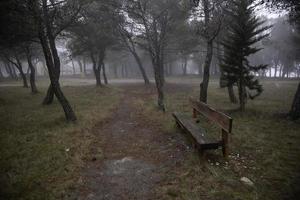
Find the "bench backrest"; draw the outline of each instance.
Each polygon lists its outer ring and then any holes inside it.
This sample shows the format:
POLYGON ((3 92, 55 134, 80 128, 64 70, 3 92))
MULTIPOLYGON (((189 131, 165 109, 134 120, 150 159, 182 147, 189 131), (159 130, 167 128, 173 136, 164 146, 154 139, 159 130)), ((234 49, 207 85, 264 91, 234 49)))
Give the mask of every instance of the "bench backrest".
POLYGON ((226 131, 226 132, 231 133, 232 127, 232 123, 233 119, 227 115, 214 109, 208 105, 202 102, 196 101, 192 99, 190 99, 190 102, 193 108, 194 109, 199 113, 201 114, 207 118, 211 121, 215 122, 216 124, 226 131))

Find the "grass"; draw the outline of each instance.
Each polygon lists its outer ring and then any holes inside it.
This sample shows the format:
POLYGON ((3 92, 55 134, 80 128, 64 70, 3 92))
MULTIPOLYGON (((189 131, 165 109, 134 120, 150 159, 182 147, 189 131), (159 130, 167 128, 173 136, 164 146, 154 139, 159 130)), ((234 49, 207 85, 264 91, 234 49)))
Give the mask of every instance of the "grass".
MULTIPOLYGON (((200 158, 197 151, 187 151, 185 161, 173 171, 169 171, 165 184, 158 188, 164 199, 195 200, 199 199, 216 200, 249 200, 258 199, 265 200, 296 199, 299 194, 300 176, 300 123, 290 121, 283 115, 289 111, 293 96, 297 86, 297 81, 262 81, 265 89, 263 94, 253 101, 249 100, 245 113, 235 111, 238 106, 229 103, 226 90, 218 88, 218 82, 213 80, 210 84, 209 91, 209 103, 214 107, 227 113, 233 117, 233 132, 230 138, 231 155, 228 161, 222 159, 221 150, 208 152, 205 158, 200 158), (254 182, 254 186, 250 187, 241 183, 240 177, 247 177, 254 182)), ((28 90, 18 87, 0 87, 0 185, 0 199, 68 199, 73 197, 68 196, 80 180, 80 170, 84 163, 88 159, 91 143, 99 139, 93 133, 93 129, 111 115, 119 100, 118 90, 114 88, 96 88, 92 86, 77 86, 65 86, 63 90, 73 106, 79 121, 75 124, 65 123, 64 116, 61 108, 57 102, 50 106, 42 106, 41 101, 45 92, 45 87, 39 95, 32 96, 28 90)), ((166 93, 167 114, 159 113, 155 106, 156 96, 151 93, 145 98, 139 98, 133 103, 143 112, 149 123, 159 124, 162 130, 170 135, 179 132, 170 114, 174 111, 179 111, 191 116, 191 109, 188 102, 188 96, 197 97, 199 93, 198 78, 186 78, 182 80, 175 79, 167 80, 172 83, 180 81, 184 84, 172 85, 173 89, 166 93)), ((202 119, 201 123, 212 135, 219 136, 219 128, 202 119)), ((100 145, 97 157, 102 155, 100 145)), ((46 82, 38 85, 48 86, 46 82)), ((141 91, 135 90, 136 95, 141 91)), ((74 85, 70 82, 65 85, 74 85)))
POLYGON ((78 117, 78 122, 75 124, 65 122, 63 111, 57 101, 52 105, 48 106, 42 106, 41 101, 45 92, 45 88, 39 88, 42 92, 36 95, 30 95, 29 90, 19 87, 0 87, 0 156, 0 199, 67 199, 69 192, 80 179, 79 175, 80 169, 83 165, 84 161, 87 157, 90 145, 96 137, 91 131, 95 125, 99 123, 111 115, 113 109, 118 103, 119 97, 115 88, 96 88, 93 86, 78 86, 76 87, 64 87, 63 90, 70 101, 78 117))
MULTIPOLYGON (((210 83, 209 92, 209 104, 216 108, 225 112, 232 116, 234 120, 233 125, 233 130, 230 143, 231 153, 228 161, 223 159, 220 150, 208 152, 204 159, 199 158, 199 154, 195 151, 190 152, 184 164, 175 171, 170 173, 168 183, 159 190, 165 192, 165 199, 184 199, 188 200, 205 199, 219 200, 236 199, 260 199, 265 200, 296 199, 299 194, 300 172, 300 125, 299 121, 293 122, 288 120, 284 114, 288 112, 298 83, 297 81, 262 81, 265 89, 263 94, 253 101, 249 100, 245 113, 237 112, 238 105, 234 105, 229 103, 226 89, 219 89, 217 80, 210 83), (241 183, 240 177, 247 177, 254 182, 254 186, 250 187, 241 183)), ((179 130, 174 126, 174 122, 170 116, 171 112, 178 111, 191 115, 191 110, 187 100, 189 96, 197 97, 199 93, 198 85, 194 84, 191 89, 179 89, 175 91, 168 92, 166 99, 168 110, 167 114, 162 114, 157 111, 155 105, 156 96, 138 101, 139 107, 142 107, 145 114, 151 120, 161 124, 161 126, 167 134, 173 134, 179 130), (150 116, 157 116, 156 119, 150 116)), ((208 122, 201 120, 201 125, 205 127, 210 133, 216 136, 220 136, 219 129, 208 122)), ((196 83, 197 79, 192 79, 190 83, 196 83)), ((190 80, 183 80, 184 83, 190 80)), ((170 80, 173 82, 177 80, 170 80)))

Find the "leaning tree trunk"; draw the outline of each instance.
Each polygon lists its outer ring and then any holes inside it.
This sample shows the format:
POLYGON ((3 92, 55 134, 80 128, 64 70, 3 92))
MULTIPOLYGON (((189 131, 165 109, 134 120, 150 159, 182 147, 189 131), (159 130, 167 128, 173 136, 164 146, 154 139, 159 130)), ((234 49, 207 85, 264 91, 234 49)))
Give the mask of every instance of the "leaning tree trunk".
POLYGON ((140 58, 136 52, 132 52, 133 55, 137 63, 139 68, 144 80, 145 85, 151 84, 150 83, 150 82, 145 70, 142 63, 140 58))
POLYGON ((23 70, 22 64, 18 57, 16 56, 15 56, 17 63, 13 63, 16 67, 18 70, 23 81, 23 87, 25 88, 29 88, 26 75, 25 74, 23 70))
MULTIPOLYGON (((59 82, 60 66, 60 62, 55 44, 55 39, 53 35, 52 34, 51 26, 50 25, 47 7, 47 0, 43 0, 42 2, 44 18, 43 20, 39 19, 37 19, 39 31, 39 37, 47 65, 48 70, 51 83, 49 90, 52 90, 62 107, 64 111, 65 115, 67 121, 76 121, 76 116, 70 104, 64 95, 61 89, 59 82), (45 31, 46 28, 46 33, 45 31)), ((38 6, 39 6, 36 1, 35 6, 35 10, 39 10, 38 6)))
POLYGON ((17 77, 15 77, 12 71, 12 69, 9 63, 5 63, 5 69, 7 74, 13 79, 17 79, 17 77))
POLYGON ((33 94, 39 93, 38 92, 35 82, 35 69, 32 62, 32 58, 30 52, 30 51, 27 47, 26 51, 26 55, 29 69, 30 69, 30 81, 32 95, 33 94))
POLYGON ((210 75, 210 67, 212 59, 213 53, 213 41, 208 41, 207 44, 207 52, 205 60, 203 76, 203 80, 201 84, 200 85, 200 101, 207 103, 207 94, 209 81, 210 75))
POLYGON ((45 58, 48 70, 51 83, 51 84, 48 90, 48 93, 54 93, 52 94, 46 94, 49 95, 55 95, 56 96, 64 111, 65 115, 67 121, 76 121, 76 116, 73 110, 68 101, 64 95, 60 87, 57 68, 53 62, 54 59, 52 58, 53 54, 52 54, 49 46, 48 45, 46 37, 43 33, 39 33, 39 35, 45 58))
POLYGON ((295 120, 299 119, 300 117, 300 83, 299 81, 298 88, 294 97, 294 98, 291 109, 289 114, 292 119, 295 120))
POLYGON ((101 67, 102 65, 102 73, 104 78, 104 82, 107 86, 108 82, 107 76, 106 73, 106 69, 105 64, 103 61, 101 67))

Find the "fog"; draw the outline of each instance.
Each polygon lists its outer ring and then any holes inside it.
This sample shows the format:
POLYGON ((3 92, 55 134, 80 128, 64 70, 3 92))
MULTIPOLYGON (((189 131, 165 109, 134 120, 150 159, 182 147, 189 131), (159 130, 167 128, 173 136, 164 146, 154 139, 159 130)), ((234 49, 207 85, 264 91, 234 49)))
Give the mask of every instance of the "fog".
POLYGON ((299 198, 300 140, 300 3, 295 0, 10 0, 0 2, 0 199, 98 200, 203 199, 267 199, 278 200, 299 198))

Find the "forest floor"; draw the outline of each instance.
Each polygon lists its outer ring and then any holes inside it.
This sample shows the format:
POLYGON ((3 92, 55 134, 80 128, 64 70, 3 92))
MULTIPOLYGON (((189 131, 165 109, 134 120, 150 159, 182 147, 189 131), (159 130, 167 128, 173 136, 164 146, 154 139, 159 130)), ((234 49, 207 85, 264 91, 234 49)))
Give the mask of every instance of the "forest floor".
MULTIPOLYGON (((184 152, 188 148, 182 135, 177 132, 177 134, 168 135, 163 131, 158 122, 150 121, 144 116, 143 111, 136 103, 141 99, 145 100, 155 94, 152 87, 148 87, 145 91, 145 87, 141 85, 121 87, 123 91, 121 95, 120 103, 107 123, 98 125, 93 129, 94 133, 100 139, 92 145, 91 153, 94 154, 96 146, 102 146, 103 159, 92 158, 88 163, 83 173, 82 184, 80 199, 95 200, 146 199, 162 199, 158 192, 159 186, 166 178, 169 171, 173 171, 184 159, 184 152), (136 93, 137 90, 142 91, 143 88, 143 92, 136 93)), ((173 89, 168 86, 168 90, 173 89)), ((181 88, 176 88, 177 91, 181 88)))
MULTIPOLYGON (((298 81, 282 80, 266 80, 262 81, 265 90, 262 95, 253 101, 249 100, 245 113, 237 111, 238 105, 229 104, 226 89, 220 89, 216 80, 212 80, 209 87, 209 104, 233 117, 233 132, 230 138, 230 153, 229 160, 223 160, 221 150, 209 151, 201 158, 186 137, 175 125, 171 113, 176 110, 191 116, 191 109, 188 102, 190 96, 197 97, 199 92, 199 78, 188 77, 183 79, 173 78, 167 80, 166 88, 166 97, 167 113, 162 113, 156 109, 156 90, 153 84, 146 87, 141 83, 117 80, 113 82, 113 86, 98 88, 91 86, 92 80, 62 79, 63 89, 74 107, 79 119, 76 124, 65 124, 63 114, 57 101, 53 106, 43 107, 40 103, 48 83, 39 81, 41 93, 34 96, 27 90, 19 87, 13 82, 0 88, 0 185, 0 199, 79 199, 84 200, 113 199, 157 199, 216 200, 261 199, 266 200, 297 199, 299 194, 300 176, 300 161, 299 157, 300 147, 300 123, 288 120, 285 114, 289 109, 298 81), (248 177, 253 183, 252 187, 241 182, 241 177, 248 177)), ((207 121, 201 119, 201 125, 216 137, 220 137, 219 129, 207 121)))

